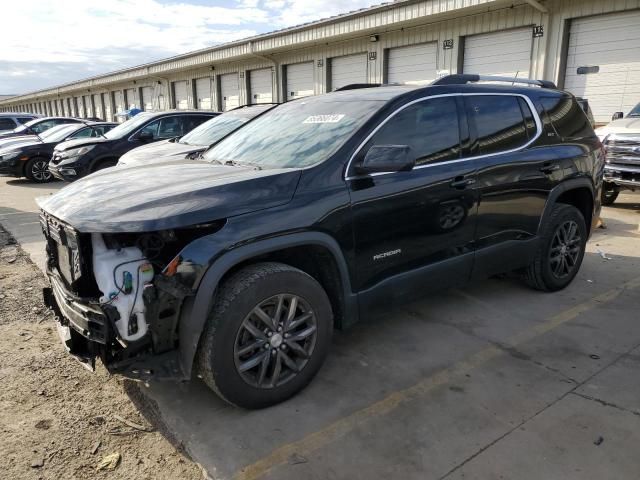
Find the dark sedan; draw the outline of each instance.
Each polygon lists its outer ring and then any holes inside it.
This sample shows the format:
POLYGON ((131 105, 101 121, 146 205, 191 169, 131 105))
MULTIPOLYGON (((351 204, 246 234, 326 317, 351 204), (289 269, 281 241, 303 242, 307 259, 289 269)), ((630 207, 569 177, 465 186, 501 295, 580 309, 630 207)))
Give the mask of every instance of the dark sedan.
POLYGON ((95 123, 88 122, 58 125, 44 132, 38 136, 29 138, 20 143, 12 144, 0 150, 0 174, 18 177, 26 177, 30 180, 40 183, 50 181, 52 176, 48 169, 49 161, 57 144, 66 140, 101 137, 118 124, 106 122, 95 123))

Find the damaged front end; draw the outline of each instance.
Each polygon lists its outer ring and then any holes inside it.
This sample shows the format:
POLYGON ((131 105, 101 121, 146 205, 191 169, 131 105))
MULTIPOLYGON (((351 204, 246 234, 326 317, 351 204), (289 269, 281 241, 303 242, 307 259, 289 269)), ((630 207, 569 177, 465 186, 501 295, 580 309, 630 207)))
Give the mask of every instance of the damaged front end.
POLYGON ((60 336, 67 350, 89 368, 94 369, 96 357, 100 359, 109 371, 136 378, 146 377, 180 379, 185 377, 177 356, 179 319, 187 297, 193 295, 194 279, 200 272, 179 254, 194 239, 216 232, 224 225, 224 220, 188 228, 171 229, 155 232, 131 233, 81 233, 42 210, 40 218, 46 240, 47 272, 52 287, 44 289, 44 301, 56 314, 60 336))

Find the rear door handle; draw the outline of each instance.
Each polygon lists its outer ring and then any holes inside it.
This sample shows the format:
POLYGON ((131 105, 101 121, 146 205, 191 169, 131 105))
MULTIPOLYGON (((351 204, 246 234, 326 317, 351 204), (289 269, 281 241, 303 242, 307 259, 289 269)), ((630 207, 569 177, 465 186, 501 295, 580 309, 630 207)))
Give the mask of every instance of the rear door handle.
POLYGON ((556 164, 545 163, 539 170, 544 173, 551 173, 560 169, 560 165, 556 164))
POLYGON ((476 183, 476 179, 469 177, 468 178, 462 177, 455 177, 455 178, 450 184, 451 188, 463 189, 467 187, 476 183))

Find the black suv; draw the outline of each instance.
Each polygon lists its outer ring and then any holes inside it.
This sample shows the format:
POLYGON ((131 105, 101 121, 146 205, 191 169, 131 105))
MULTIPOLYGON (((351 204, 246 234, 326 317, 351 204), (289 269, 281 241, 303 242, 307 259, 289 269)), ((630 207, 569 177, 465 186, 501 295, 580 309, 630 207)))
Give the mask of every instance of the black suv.
POLYGON ((55 178, 67 181, 73 181, 101 169, 116 165, 120 157, 128 151, 145 144, 184 135, 194 128, 218 114, 214 112, 192 111, 171 111, 156 113, 146 112, 140 113, 131 119, 119 125, 100 138, 83 139, 64 142, 56 146, 48 168, 55 178))
POLYGON ((227 402, 247 408, 259 408, 282 401, 303 388, 320 368, 328 351, 332 330, 353 324, 369 310, 501 272, 520 271, 534 288, 552 292, 566 287, 579 271, 588 237, 598 215, 604 158, 601 144, 575 98, 542 81, 529 81, 542 88, 469 83, 486 77, 463 75, 445 77, 427 87, 393 86, 346 90, 294 101, 275 107, 208 150, 205 161, 188 161, 105 171, 76 183, 40 202, 42 224, 47 241, 49 288, 44 301, 57 312, 64 341, 70 352, 91 365, 98 356, 111 372, 188 380, 194 371, 227 402))

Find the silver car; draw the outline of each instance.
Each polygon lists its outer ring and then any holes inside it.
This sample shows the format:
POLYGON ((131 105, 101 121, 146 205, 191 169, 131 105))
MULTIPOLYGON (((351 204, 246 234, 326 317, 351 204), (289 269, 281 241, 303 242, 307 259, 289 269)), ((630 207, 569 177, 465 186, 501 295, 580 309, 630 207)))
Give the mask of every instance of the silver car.
POLYGON ((36 118, 43 117, 39 114, 26 113, 20 112, 2 112, 0 115, 0 133, 12 130, 21 125, 36 118))

